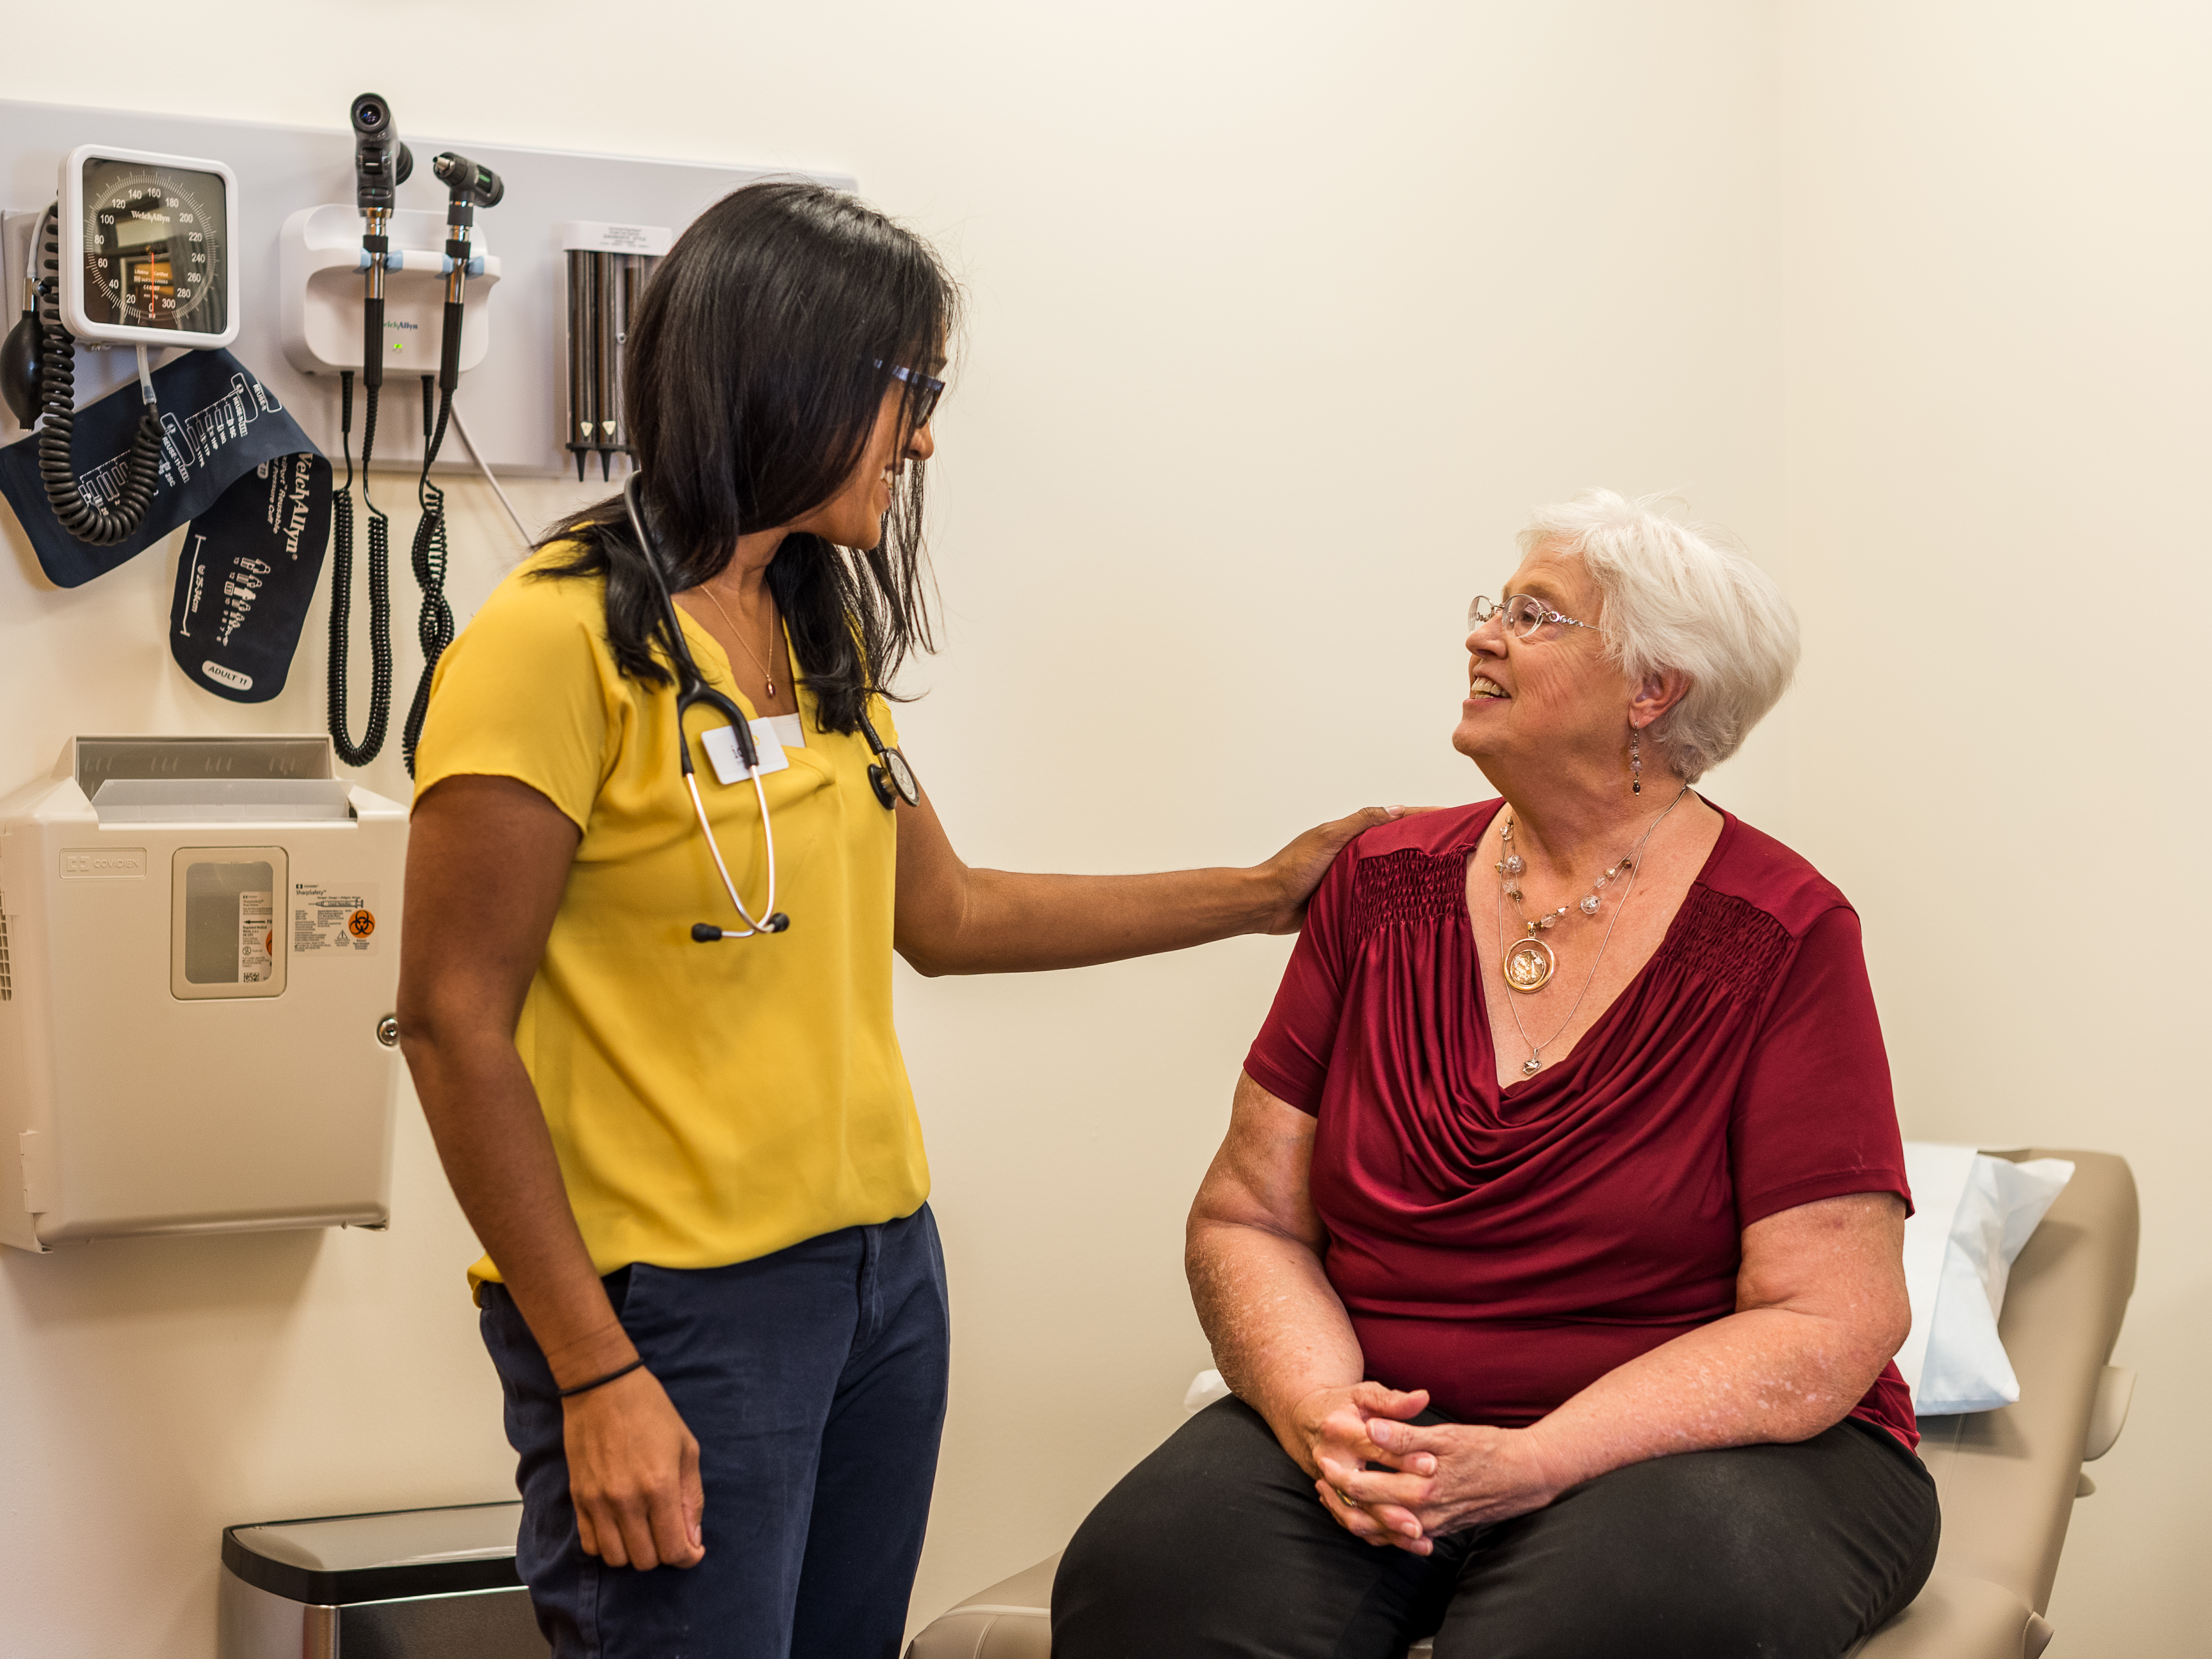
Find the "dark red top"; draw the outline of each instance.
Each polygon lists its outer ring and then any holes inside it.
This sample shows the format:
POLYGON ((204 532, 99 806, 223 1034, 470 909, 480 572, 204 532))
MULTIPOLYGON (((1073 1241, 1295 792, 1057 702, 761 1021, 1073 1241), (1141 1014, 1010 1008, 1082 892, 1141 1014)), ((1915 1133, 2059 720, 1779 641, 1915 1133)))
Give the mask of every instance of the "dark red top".
MULTIPOLYGON (((1909 1195, 1887 1060, 1862 951, 1858 918, 1840 893, 1796 854, 1731 816, 1655 955, 1560 1062, 1501 1091, 1466 896, 1467 861, 1502 802, 1414 816, 1366 832, 1340 856, 1313 897, 1304 932, 1244 1069, 1262 1087, 1318 1119, 1310 1192, 1328 1237, 1325 1272, 1350 1313, 1371 1378, 1399 1389, 1428 1388, 1437 1409, 1457 1420, 1522 1427, 1627 1360, 1734 1310, 1741 1230, 1767 1215, 1825 1198, 1871 1190, 1909 1195)), ((1918 1437, 1906 1389, 1893 1364, 1852 1413, 1916 1447, 1918 1437)))

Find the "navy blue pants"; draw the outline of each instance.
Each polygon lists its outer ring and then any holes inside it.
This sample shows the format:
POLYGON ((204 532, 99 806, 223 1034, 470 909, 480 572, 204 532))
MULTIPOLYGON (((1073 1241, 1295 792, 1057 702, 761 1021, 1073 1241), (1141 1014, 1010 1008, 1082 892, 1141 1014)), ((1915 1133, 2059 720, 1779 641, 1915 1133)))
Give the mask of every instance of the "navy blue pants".
POLYGON ((812 1238, 767 1257, 715 1269, 678 1270, 635 1264, 604 1280, 624 1328, 701 1445, 705 1559, 690 1569, 611 1567, 582 1551, 568 1492, 561 1405, 543 1355, 503 1285, 484 1286, 481 1329, 505 1389, 507 1425, 525 1505, 517 1560, 541 1626, 560 1659, 897 1659, 933 1486, 947 1392, 949 1321, 943 1257, 927 1206, 909 1218, 812 1238))

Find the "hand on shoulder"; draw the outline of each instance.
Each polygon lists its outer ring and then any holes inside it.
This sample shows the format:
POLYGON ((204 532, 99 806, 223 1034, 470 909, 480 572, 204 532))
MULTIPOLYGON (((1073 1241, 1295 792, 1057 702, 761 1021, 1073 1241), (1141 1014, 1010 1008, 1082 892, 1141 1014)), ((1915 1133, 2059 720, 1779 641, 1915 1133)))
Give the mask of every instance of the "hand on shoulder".
POLYGON ((1259 868, 1270 890, 1267 919, 1261 931, 1272 934, 1296 933, 1302 927, 1309 899, 1344 848, 1364 831, 1435 809, 1395 805, 1364 808, 1344 817, 1318 825, 1294 839, 1259 868))

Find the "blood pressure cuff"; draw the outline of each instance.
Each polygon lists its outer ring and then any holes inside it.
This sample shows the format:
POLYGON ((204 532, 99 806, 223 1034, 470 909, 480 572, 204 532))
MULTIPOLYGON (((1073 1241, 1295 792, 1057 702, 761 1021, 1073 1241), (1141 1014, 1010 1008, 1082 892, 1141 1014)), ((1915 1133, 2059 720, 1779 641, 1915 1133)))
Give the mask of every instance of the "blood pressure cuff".
MULTIPOLYGON (((112 570, 184 524, 191 524, 179 559, 170 636, 173 654, 185 673, 205 690, 234 702, 265 702, 282 690, 328 543, 331 490, 329 463, 270 391, 227 350, 185 351, 153 374, 164 435, 157 488, 139 530, 115 544, 99 548, 72 537, 55 518, 39 474, 36 434, 0 450, 0 488, 22 525, 49 579, 62 587, 76 587, 112 570)), ((135 380, 76 412, 72 451, 81 490, 93 501, 115 498, 143 407, 135 380)))
POLYGON ((178 564, 168 643, 183 672, 210 691, 241 703, 269 701, 282 691, 315 587, 329 535, 332 496, 331 465, 319 453, 306 452, 281 455, 237 481, 190 525, 178 564))

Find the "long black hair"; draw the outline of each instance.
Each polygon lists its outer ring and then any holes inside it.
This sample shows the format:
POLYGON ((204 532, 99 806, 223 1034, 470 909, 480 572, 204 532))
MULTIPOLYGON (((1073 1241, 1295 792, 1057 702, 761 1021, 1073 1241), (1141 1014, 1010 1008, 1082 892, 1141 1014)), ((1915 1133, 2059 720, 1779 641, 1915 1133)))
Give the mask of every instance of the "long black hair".
MULTIPOLYGON (((711 580, 729 564, 740 533, 784 526, 832 499, 861 464, 896 367, 928 373, 957 329, 958 290, 924 240, 851 196, 813 183, 769 181, 739 189, 708 209, 684 233, 647 283, 624 345, 624 414, 662 569, 674 592, 711 580)), ((844 549, 808 532, 787 536, 766 574, 826 730, 855 732, 870 695, 882 695, 910 650, 934 648, 922 569, 923 465, 907 462, 874 550, 844 549)), ((543 574, 606 578, 606 640, 623 674, 650 684, 669 684, 667 625, 618 494, 556 524, 541 544, 577 543, 577 556, 543 574)), ((904 383, 904 416, 909 428, 921 387, 904 383)))

